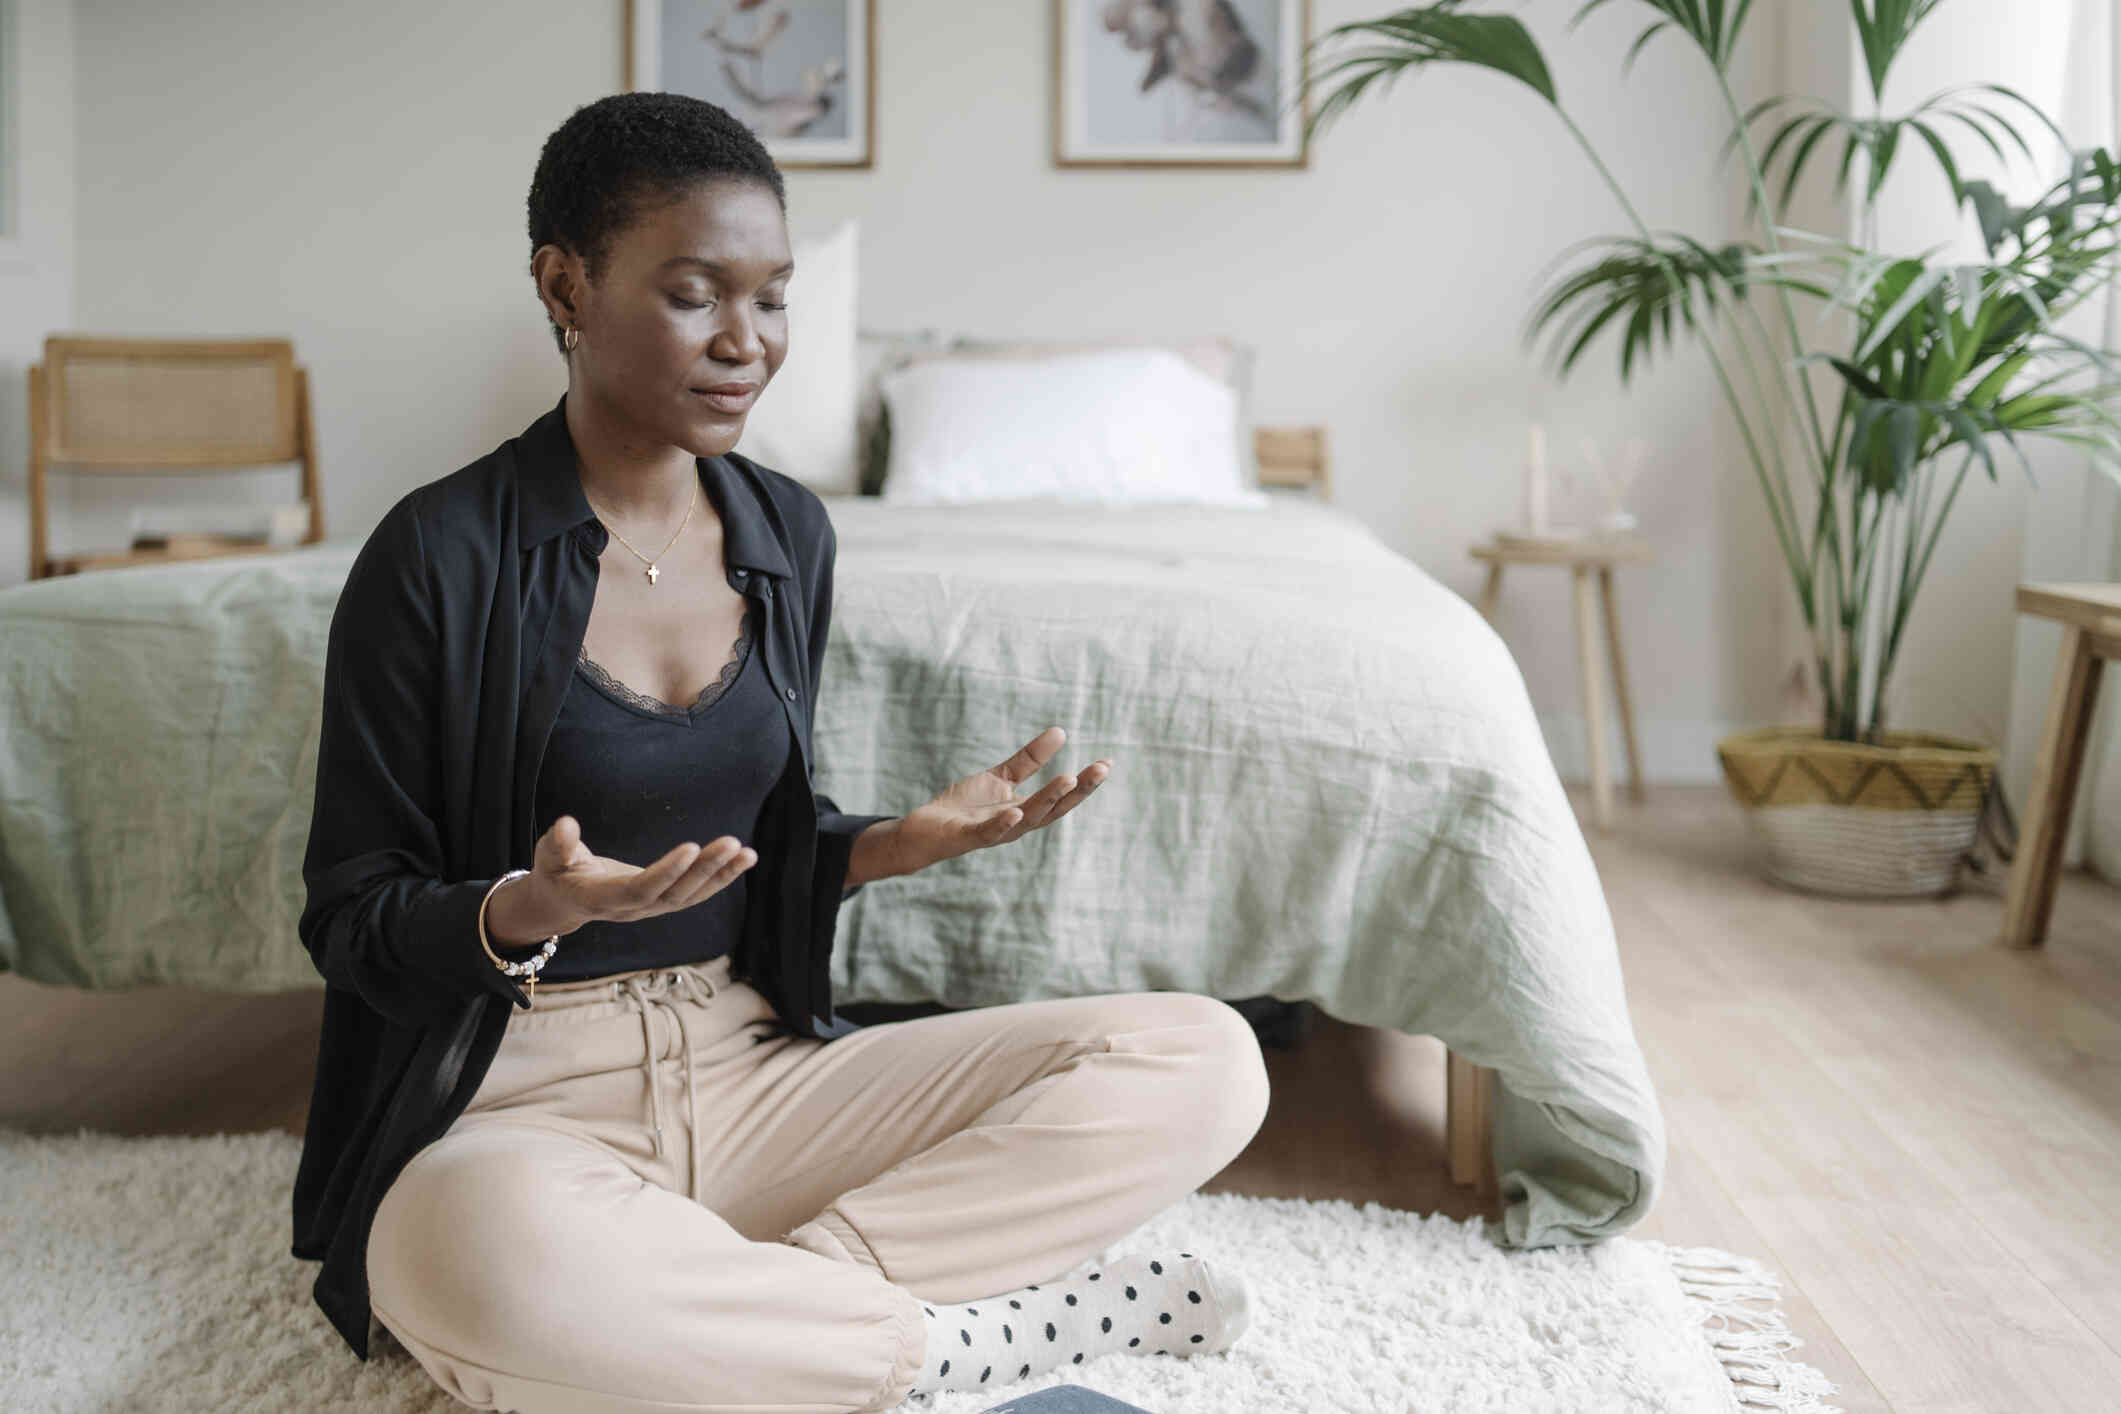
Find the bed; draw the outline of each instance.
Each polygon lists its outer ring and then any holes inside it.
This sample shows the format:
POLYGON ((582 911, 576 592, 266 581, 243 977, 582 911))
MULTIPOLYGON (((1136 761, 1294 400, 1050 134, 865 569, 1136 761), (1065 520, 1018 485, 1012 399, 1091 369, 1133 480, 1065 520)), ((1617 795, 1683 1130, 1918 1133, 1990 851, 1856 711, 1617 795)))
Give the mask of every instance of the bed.
MULTIPOLYGON (((857 495, 829 502, 839 539, 834 622, 814 734, 819 788, 865 809, 903 810, 1056 722, 1070 732, 1059 769, 1110 755, 1115 770, 1094 801, 1052 829, 863 890, 843 908, 832 971, 837 1001, 968 1005, 1145 987, 1311 1002, 1342 1020, 1441 1038, 1464 1076, 1493 1072, 1490 1147, 1506 1244, 1589 1242, 1624 1230, 1647 1211, 1664 1165, 1663 1124, 1627 1011, 1609 912, 1510 653, 1473 607, 1330 504, 1275 492, 1267 509, 1046 504, 896 505, 857 495)), ((342 537, 298 550, 39 581, 0 594, 0 967, 42 982, 109 988, 161 983, 257 992, 319 985, 297 936, 327 624, 358 541, 342 537)))

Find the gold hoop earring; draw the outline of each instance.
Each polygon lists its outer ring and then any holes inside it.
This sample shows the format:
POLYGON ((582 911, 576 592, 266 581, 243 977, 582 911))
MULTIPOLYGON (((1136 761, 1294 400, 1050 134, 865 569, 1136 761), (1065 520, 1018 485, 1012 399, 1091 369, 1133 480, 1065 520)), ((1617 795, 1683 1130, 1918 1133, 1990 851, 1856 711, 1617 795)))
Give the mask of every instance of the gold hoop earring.
POLYGON ((563 340, 564 348, 569 352, 575 351, 580 341, 580 332, 578 327, 570 326, 564 331, 563 340))

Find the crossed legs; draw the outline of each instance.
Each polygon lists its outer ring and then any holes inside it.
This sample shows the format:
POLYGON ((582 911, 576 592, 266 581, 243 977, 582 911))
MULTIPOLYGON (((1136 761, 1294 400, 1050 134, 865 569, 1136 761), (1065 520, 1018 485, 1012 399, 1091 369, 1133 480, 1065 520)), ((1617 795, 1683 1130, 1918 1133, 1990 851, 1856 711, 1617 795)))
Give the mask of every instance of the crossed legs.
POLYGON ((670 1002, 695 1009, 661 1031, 618 1002, 582 1007, 504 1040, 504 1057, 457 1126, 407 1164, 379 1210, 368 1253, 375 1312, 447 1390, 474 1406, 526 1411, 851 1411, 889 1408, 904 1399, 925 1354, 921 1301, 960 1302, 1055 1278, 1210 1179, 1250 1141, 1266 1110, 1265 1070, 1248 1024, 1223 1003, 1185 993, 1139 993, 1017 1004, 870 1027, 829 1042, 779 1032, 762 997, 723 979, 711 1000, 670 1002), (645 1131, 644 1051, 652 1044, 662 1065, 693 1066, 694 1124, 703 1157, 697 1199, 684 1194, 686 1164, 668 1124, 660 1146, 645 1131))

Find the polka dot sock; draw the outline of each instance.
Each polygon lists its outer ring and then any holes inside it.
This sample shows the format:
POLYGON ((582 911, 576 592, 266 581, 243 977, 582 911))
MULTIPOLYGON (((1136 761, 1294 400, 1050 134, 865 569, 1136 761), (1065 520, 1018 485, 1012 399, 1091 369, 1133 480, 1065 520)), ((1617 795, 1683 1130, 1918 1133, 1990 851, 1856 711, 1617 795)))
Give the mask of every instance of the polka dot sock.
POLYGON ((1240 1276, 1191 1254, 1172 1257, 1130 1256, 1061 1282, 1042 1284, 959 1305, 922 1302, 927 1331, 927 1357, 911 1393, 977 1389, 1007 1384, 1060 1366, 1077 1365, 1112 1352, 1186 1356, 1219 1352, 1231 1346, 1249 1324, 1249 1294, 1240 1276))

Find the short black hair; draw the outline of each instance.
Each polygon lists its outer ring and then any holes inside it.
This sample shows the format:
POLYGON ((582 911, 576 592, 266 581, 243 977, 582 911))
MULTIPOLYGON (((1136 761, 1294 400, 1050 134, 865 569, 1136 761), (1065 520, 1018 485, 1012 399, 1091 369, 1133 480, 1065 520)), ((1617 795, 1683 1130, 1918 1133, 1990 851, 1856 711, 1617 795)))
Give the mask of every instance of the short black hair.
MULTIPOLYGON (((785 215, 787 207, 783 175, 756 134, 721 107, 686 95, 662 92, 629 92, 610 95, 576 109, 543 143, 526 203, 532 255, 545 244, 559 245, 581 258, 591 281, 597 280, 614 236, 628 225, 643 206, 675 199, 705 180, 756 181, 771 190, 785 215)), ((552 334, 564 357, 563 333, 555 322, 552 334)))

